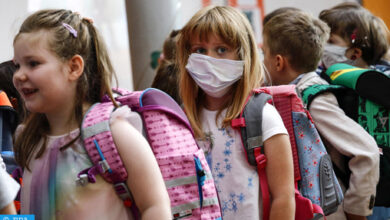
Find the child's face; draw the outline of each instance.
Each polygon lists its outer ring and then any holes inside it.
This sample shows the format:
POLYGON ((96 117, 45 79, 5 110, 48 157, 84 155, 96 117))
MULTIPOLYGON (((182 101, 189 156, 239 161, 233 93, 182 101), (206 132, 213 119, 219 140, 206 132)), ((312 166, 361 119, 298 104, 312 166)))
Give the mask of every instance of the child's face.
POLYGON ((45 31, 39 31, 37 32, 20 34, 14 44, 14 61, 17 67, 17 69, 13 77, 13 82, 16 88, 25 102, 26 108, 32 112, 46 113, 57 112, 61 110, 66 106, 70 106, 74 103, 70 98, 71 91, 75 88, 68 78, 69 66, 50 50, 48 46, 48 39, 52 35, 45 31))
POLYGON ((266 69, 266 70, 271 78, 272 84, 278 84, 277 82, 279 77, 276 71, 274 71, 276 67, 275 66, 274 56, 271 55, 270 50, 267 43, 267 39, 266 35, 263 35, 263 41, 262 50, 264 59, 263 62, 266 69))
POLYGON ((192 38, 190 43, 191 47, 191 53, 198 53, 219 59, 224 59, 237 60, 240 58, 239 57, 236 50, 227 44, 218 36, 210 34, 208 38, 208 41, 200 41, 199 37, 195 38, 192 38))

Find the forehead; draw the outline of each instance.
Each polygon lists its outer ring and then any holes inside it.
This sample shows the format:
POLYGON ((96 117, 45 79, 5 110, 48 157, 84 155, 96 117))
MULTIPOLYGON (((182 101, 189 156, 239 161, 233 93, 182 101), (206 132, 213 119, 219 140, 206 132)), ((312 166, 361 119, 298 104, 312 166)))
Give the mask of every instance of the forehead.
POLYGON ((47 31, 36 31, 38 32, 26 33, 22 33, 17 36, 14 41, 14 47, 15 57, 19 54, 28 54, 33 53, 35 54, 39 52, 40 53, 50 53, 49 43, 48 43, 50 35, 52 35, 47 31))
POLYGON ((18 45, 17 44, 22 42, 31 46, 32 47, 43 47, 47 49, 49 48, 48 45, 49 40, 51 36, 51 34, 49 31, 41 30, 39 31, 37 31, 29 33, 21 33, 18 35, 17 36, 14 41, 14 46, 18 45))

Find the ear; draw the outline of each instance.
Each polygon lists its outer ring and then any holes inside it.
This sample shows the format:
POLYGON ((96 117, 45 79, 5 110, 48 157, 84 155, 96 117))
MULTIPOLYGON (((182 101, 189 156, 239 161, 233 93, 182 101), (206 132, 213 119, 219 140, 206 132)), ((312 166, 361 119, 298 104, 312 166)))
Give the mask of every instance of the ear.
POLYGON ((84 68, 84 62, 83 58, 79 55, 75 55, 68 61, 69 71, 69 80, 74 81, 78 80, 78 78, 82 75, 84 68))
POLYGON ((282 71, 285 67, 285 60, 283 56, 279 54, 278 53, 275 57, 276 66, 276 70, 278 71, 282 71))
POLYGON ((347 53, 349 56, 351 60, 355 60, 359 58, 361 58, 362 54, 362 50, 359 48, 353 47, 355 48, 351 48, 348 54, 348 51, 347 53))

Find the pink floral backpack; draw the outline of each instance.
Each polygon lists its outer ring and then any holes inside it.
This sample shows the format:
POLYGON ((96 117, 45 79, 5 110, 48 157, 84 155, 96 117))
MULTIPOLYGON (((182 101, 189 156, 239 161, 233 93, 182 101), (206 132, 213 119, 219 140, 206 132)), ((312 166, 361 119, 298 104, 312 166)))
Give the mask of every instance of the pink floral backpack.
MULTIPOLYGON (((202 151, 197 145, 187 117, 179 105, 168 95, 158 89, 147 89, 143 91, 130 92, 125 90, 118 89, 114 91, 119 94, 115 99, 121 105, 128 105, 132 111, 138 112, 143 120, 144 134, 150 145, 160 168, 171 201, 172 219, 221 219, 221 213, 215 185, 207 162, 202 151)), ((109 98, 104 98, 102 102, 92 106, 86 114, 83 121, 81 134, 85 147, 94 166, 84 170, 79 173, 77 182, 82 185, 95 182, 95 175, 102 175, 105 180, 113 184, 117 193, 133 211, 134 216, 138 218, 138 211, 132 200, 130 192, 126 185, 127 173, 112 138, 109 123, 110 116, 115 108, 109 98)))

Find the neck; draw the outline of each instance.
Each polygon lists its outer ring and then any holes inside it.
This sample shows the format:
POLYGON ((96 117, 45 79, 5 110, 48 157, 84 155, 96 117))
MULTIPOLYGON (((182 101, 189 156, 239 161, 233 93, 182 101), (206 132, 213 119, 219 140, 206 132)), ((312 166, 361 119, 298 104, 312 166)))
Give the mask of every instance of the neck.
POLYGON ((226 104, 230 98, 231 96, 231 92, 229 92, 223 96, 219 98, 217 98, 210 96, 206 94, 205 96, 205 100, 204 107, 209 110, 213 111, 220 110, 226 106, 226 104))
POLYGON ((353 65, 354 66, 362 68, 369 68, 369 65, 362 59, 360 58, 356 60, 353 65))
MULTIPOLYGON (((47 113, 45 114, 47 118, 50 127, 50 131, 49 135, 57 136, 58 135, 62 135, 70 132, 78 128, 79 128, 79 122, 78 122, 74 113, 74 105, 70 105, 66 107, 61 111, 57 111, 52 113, 47 113)), ((84 104, 83 107, 83 113, 85 113, 89 107, 91 105, 84 104)))

